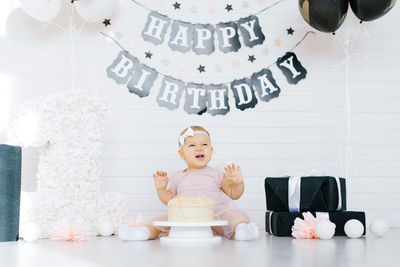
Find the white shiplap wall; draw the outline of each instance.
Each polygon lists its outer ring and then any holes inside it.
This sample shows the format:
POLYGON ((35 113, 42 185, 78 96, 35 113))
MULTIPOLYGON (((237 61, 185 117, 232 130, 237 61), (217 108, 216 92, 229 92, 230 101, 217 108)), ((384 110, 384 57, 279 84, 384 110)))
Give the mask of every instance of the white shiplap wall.
MULTIPOLYGON (((296 85, 289 85, 275 65, 271 69, 282 91, 280 97, 267 103, 260 102, 254 109, 242 112, 236 109, 230 98, 231 111, 226 116, 188 115, 181 108, 172 112, 158 106, 155 100, 160 79, 156 84, 149 97, 142 99, 129 93, 125 85, 118 85, 106 76, 105 71, 120 49, 100 35, 100 31, 122 32, 121 43, 143 62, 161 72, 183 80, 204 83, 218 83, 246 77, 269 65, 291 48, 311 28, 300 18, 296 1, 285 1, 258 16, 266 39, 265 44, 250 49, 244 47, 237 53, 224 54, 217 51, 209 56, 199 56, 192 53, 183 54, 169 50, 166 43, 157 46, 144 42, 140 35, 147 17, 147 11, 128 0, 123 0, 111 19, 112 25, 106 29, 101 23, 86 24, 75 43, 67 33, 54 26, 45 27, 24 14, 18 6, 18 1, 5 0, 0 5, 0 142, 5 142, 7 111, 16 104, 48 94, 67 90, 75 85, 103 95, 108 104, 103 153, 104 168, 102 175, 105 190, 121 192, 128 196, 131 213, 143 213, 147 218, 165 210, 156 195, 151 175, 157 168, 172 171, 184 166, 177 154, 177 135, 187 125, 202 125, 211 131, 215 154, 211 165, 234 162, 240 164, 245 176, 246 192, 236 204, 252 214, 261 228, 264 224, 265 199, 263 184, 265 176, 280 176, 296 172, 307 172, 317 169, 327 174, 347 177, 349 210, 366 210, 368 222, 377 217, 384 217, 394 226, 400 227, 400 140, 400 63, 400 6, 396 6, 387 15, 373 22, 360 24, 350 10, 346 20, 335 36, 319 32, 309 37, 294 51, 308 71, 307 78, 296 85), (346 71, 344 46, 348 40, 352 43, 348 77, 346 71), (346 76, 348 80, 350 115, 346 110, 346 76), (196 69, 199 64, 206 65, 206 72, 199 75, 196 69), (151 60, 144 58, 144 52, 150 50, 154 55, 151 60), (350 133, 352 158, 348 152, 347 137, 350 133), (253 53, 257 60, 252 64, 246 58, 253 53), (295 30, 293 37, 285 33, 290 26, 295 30), (217 64, 223 69, 219 74, 213 70, 217 64), (273 43, 278 37, 283 43, 278 47, 273 43)), ((182 1, 181 9, 175 12, 171 5, 176 1, 142 1, 146 6, 172 18, 197 23, 215 23, 233 20, 254 13, 276 1, 247 1, 249 8, 244 10, 241 1, 230 1, 235 11, 228 13, 224 8, 226 3, 182 1), (192 15, 193 7, 198 11, 192 15)), ((27 148, 23 155, 23 190, 35 190, 38 148, 27 148)), ((67 26, 67 10, 65 6, 56 23, 67 26)), ((79 17, 75 17, 74 22, 81 24, 79 17)))

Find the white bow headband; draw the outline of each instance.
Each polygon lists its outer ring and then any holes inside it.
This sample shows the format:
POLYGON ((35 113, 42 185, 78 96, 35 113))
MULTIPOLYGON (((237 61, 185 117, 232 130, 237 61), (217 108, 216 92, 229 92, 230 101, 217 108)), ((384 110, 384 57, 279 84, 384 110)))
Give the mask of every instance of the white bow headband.
POLYGON ((202 130, 198 130, 194 131, 191 127, 188 127, 186 132, 183 134, 179 136, 179 146, 181 149, 184 143, 186 138, 190 136, 194 136, 194 134, 204 134, 208 136, 210 135, 206 132, 202 130))

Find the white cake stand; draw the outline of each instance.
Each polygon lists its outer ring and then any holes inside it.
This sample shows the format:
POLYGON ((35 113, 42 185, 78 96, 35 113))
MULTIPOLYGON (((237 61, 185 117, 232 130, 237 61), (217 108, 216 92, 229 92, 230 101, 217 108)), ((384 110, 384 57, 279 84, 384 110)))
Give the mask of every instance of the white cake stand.
POLYGON ((221 236, 214 236, 212 232, 211 226, 221 226, 229 224, 224 220, 217 220, 219 221, 195 222, 181 222, 159 221, 154 221, 153 224, 155 226, 171 226, 169 233, 167 237, 161 237, 159 241, 166 242, 221 242, 221 236))

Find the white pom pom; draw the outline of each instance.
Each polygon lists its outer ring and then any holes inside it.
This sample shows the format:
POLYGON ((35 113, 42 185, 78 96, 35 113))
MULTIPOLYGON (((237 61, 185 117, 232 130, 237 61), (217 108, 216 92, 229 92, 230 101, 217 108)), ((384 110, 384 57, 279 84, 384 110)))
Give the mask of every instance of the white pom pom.
POLYGON ((354 219, 350 219, 352 220, 347 221, 344 226, 344 230, 346 234, 349 238, 360 238, 362 235, 364 231, 364 227, 362 223, 358 220, 354 219))
POLYGON ((321 239, 330 239, 334 236, 335 232, 336 225, 330 221, 328 220, 325 220, 318 222, 315 229, 316 233, 317 236, 321 239))
POLYGON ((110 219, 102 219, 98 222, 97 231, 98 229, 98 234, 102 236, 110 236, 113 234, 114 230, 114 226, 110 219))
POLYGON ((24 224, 21 226, 20 237, 22 238, 26 241, 30 242, 35 241, 39 239, 41 235, 41 229, 39 225, 39 224, 32 222, 24 224))
POLYGON ((384 236, 389 230, 389 224, 383 219, 375 219, 371 224, 370 228, 373 233, 378 236, 384 236))

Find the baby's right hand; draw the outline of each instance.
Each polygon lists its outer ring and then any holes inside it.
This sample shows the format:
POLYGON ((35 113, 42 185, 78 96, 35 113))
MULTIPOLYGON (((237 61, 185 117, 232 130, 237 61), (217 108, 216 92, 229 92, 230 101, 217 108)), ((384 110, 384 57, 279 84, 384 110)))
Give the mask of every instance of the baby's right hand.
POLYGON ((166 188, 168 184, 169 178, 168 180, 167 172, 161 171, 157 171, 156 174, 153 174, 154 182, 155 186, 157 190, 160 189, 166 189, 166 188))

